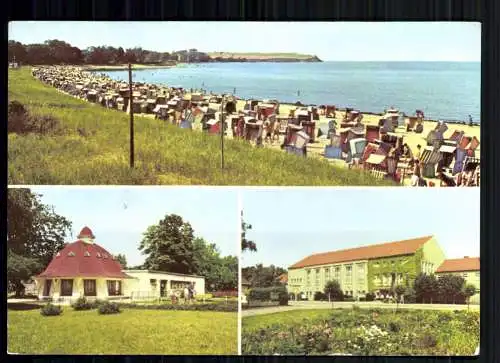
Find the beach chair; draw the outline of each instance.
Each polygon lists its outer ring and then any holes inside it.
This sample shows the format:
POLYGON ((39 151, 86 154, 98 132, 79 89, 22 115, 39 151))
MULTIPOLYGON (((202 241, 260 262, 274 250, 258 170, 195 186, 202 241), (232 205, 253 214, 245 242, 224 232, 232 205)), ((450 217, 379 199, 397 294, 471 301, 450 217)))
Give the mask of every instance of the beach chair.
POLYGON ((457 148, 455 146, 447 145, 444 145, 440 146, 439 151, 441 154, 441 165, 446 168, 450 167, 451 164, 454 158, 455 154, 457 148))
POLYGON ((379 139, 380 137, 380 126, 376 125, 366 125, 365 133, 365 137, 369 143, 379 139))
POLYGON ((360 162, 364 164, 371 154, 375 154, 379 147, 379 146, 373 143, 368 143, 365 148, 362 156, 360 162))
POLYGON ((315 142, 315 131, 316 123, 313 121, 301 121, 300 124, 303 128, 304 132, 308 134, 309 136, 309 142, 311 143, 315 142))
POLYGON ((425 147, 422 153, 420 160, 422 167, 422 176, 426 178, 435 178, 436 166, 441 160, 441 154, 438 147, 438 150, 433 147, 425 147))
POLYGON ((356 159, 360 159, 363 155, 364 150, 367 144, 367 140, 364 138, 357 138, 349 141, 349 146, 350 146, 349 150, 352 156, 352 158, 356 159))
POLYGON ((464 161, 467 156, 467 150, 460 148, 456 148, 455 155, 455 160, 452 172, 453 176, 463 171, 463 169, 464 161))

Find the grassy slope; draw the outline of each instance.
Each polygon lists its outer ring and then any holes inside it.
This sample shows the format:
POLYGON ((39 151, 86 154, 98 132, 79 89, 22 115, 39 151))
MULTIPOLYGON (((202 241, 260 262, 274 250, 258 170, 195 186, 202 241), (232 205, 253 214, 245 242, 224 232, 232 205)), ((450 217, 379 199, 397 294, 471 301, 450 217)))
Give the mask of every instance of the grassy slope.
POLYGON ((9 184, 179 184, 216 185, 394 185, 374 178, 369 174, 330 165, 327 161, 315 159, 303 159, 280 151, 253 147, 244 142, 236 140, 225 140, 225 169, 220 171, 220 137, 166 125, 163 121, 135 116, 135 153, 136 167, 132 171, 129 167, 129 116, 123 112, 111 110, 68 96, 34 79, 27 68, 18 70, 9 70, 8 91, 10 101, 16 100, 26 105, 32 114, 50 115, 59 119, 64 127, 64 133, 60 135, 42 136, 33 134, 22 136, 15 134, 9 134, 8 179, 9 184))
POLYGON ((228 354, 237 354, 237 314, 220 312, 166 311, 144 310, 125 310, 119 315, 98 315, 97 310, 85 311, 75 311, 66 307, 61 316, 43 317, 38 310, 8 312, 8 351, 20 353, 65 354, 228 354))

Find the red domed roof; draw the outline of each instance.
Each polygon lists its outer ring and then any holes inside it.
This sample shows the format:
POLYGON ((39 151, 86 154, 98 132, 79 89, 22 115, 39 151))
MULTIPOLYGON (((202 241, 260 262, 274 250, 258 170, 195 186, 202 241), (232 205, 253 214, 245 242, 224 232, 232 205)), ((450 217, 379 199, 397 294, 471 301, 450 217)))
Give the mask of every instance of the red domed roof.
MULTIPOLYGON (((100 246, 94 243, 87 243, 81 240, 75 242, 67 245, 60 251, 56 255, 44 271, 38 276, 48 278, 81 277, 95 277, 122 278, 130 277, 121 271, 121 266, 118 261, 114 259, 110 253, 100 246)), ((81 231, 88 233, 85 228, 81 231)), ((93 233, 86 227, 91 234, 93 233)))

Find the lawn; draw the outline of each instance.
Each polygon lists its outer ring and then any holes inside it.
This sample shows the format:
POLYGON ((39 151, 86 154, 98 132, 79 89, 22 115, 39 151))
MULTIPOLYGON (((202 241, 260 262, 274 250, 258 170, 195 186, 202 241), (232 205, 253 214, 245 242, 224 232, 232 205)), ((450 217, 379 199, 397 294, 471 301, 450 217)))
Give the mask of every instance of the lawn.
POLYGON ((123 112, 104 108, 64 94, 32 77, 28 67, 9 71, 8 88, 9 103, 15 100, 25 105, 31 115, 38 117, 49 117, 56 120, 57 126, 41 134, 26 134, 8 133, 8 184, 83 185, 109 184, 122 185, 194 185, 325 185, 337 186, 350 185, 396 185, 390 182, 376 179, 368 173, 330 165, 327 161, 314 158, 303 158, 267 148, 256 148, 243 141, 229 139, 225 140, 225 169, 220 171, 220 138, 191 130, 181 129, 150 117, 135 116, 135 169, 129 169, 129 116, 123 112))
POLYGON ((123 309, 122 313, 114 315, 98 315, 97 310, 83 311, 75 311, 67 306, 61 316, 43 317, 38 309, 25 311, 8 311, 8 352, 35 354, 167 354, 177 355, 198 354, 237 354, 237 314, 221 312, 167 311, 123 309))
POLYGON ((245 317, 242 321, 242 354, 263 355, 277 354, 286 355, 318 355, 339 354, 362 355, 473 355, 479 343, 479 312, 458 311, 452 312, 445 311, 401 310, 396 312, 384 310, 356 310, 297 310, 271 314, 245 317))

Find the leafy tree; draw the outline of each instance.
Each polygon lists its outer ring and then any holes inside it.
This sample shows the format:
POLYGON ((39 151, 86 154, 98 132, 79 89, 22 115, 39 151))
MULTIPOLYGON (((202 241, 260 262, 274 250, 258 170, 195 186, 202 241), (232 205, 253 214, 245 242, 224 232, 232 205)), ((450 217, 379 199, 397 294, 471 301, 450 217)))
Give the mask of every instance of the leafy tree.
POLYGON ((398 308, 401 297, 405 294, 406 290, 406 288, 405 287, 401 285, 396 285, 394 289, 394 294, 396 298, 396 302, 397 306, 396 308, 398 308))
POLYGON ((211 244, 207 242, 202 238, 194 238, 193 243, 194 249, 193 256, 194 273, 205 277, 205 283, 209 290, 233 290, 237 289, 238 271, 238 262, 236 257, 231 256, 221 257, 220 253, 215 244, 211 244))
POLYGON ((247 230, 253 229, 251 224, 244 223, 246 222, 243 219, 243 212, 241 212, 241 224, 242 228, 241 237, 241 248, 242 252, 249 250, 254 252, 258 251, 257 250, 256 244, 252 241, 247 239, 246 236, 247 230))
POLYGON ((417 301, 421 301, 425 303, 425 301, 432 303, 434 298, 437 294, 438 290, 438 285, 436 277, 433 274, 429 275, 422 273, 416 277, 414 284, 414 288, 417 299, 417 301))
POLYGON ((127 269, 127 263, 126 256, 123 254, 118 254, 115 256, 116 260, 120 263, 122 269, 127 269))
POLYGON ((13 61, 15 60, 17 62, 22 63, 26 62, 27 58, 27 51, 25 47, 22 43, 15 41, 12 40, 8 42, 8 59, 9 61, 13 61))
POLYGON ((466 298, 467 300, 468 308, 469 310, 470 302, 470 298, 474 295, 476 294, 476 288, 474 285, 470 284, 466 284, 463 288, 463 294, 466 298))
POLYGON ((55 213, 52 207, 42 204, 39 195, 32 193, 30 189, 9 189, 7 196, 7 277, 10 290, 15 292, 17 296, 24 295, 24 287, 22 282, 41 272, 46 267, 57 252, 64 247, 64 240, 71 227, 71 222, 64 217, 55 213))
POLYGON ((194 251, 193 238, 194 240, 193 230, 190 224, 177 215, 171 214, 162 219, 158 224, 148 227, 140 244, 139 249, 147 256, 144 265, 146 269, 175 272, 178 273, 194 273, 193 259, 194 251))
POLYGON ((329 301, 332 300, 342 300, 343 298, 343 292, 341 288, 340 283, 336 280, 331 280, 327 282, 326 282, 324 290, 325 295, 328 296, 329 301))
POLYGON ((461 276, 449 275, 444 275, 439 278, 438 283, 438 290, 443 302, 447 303, 451 300, 454 305, 458 300, 465 298, 463 294, 462 294, 465 281, 461 276))
POLYGON ((265 287, 278 286, 282 285, 282 284, 279 278, 282 274, 286 273, 286 269, 272 265, 266 267, 261 264, 256 264, 258 265, 242 268, 242 276, 249 281, 252 287, 265 287))

